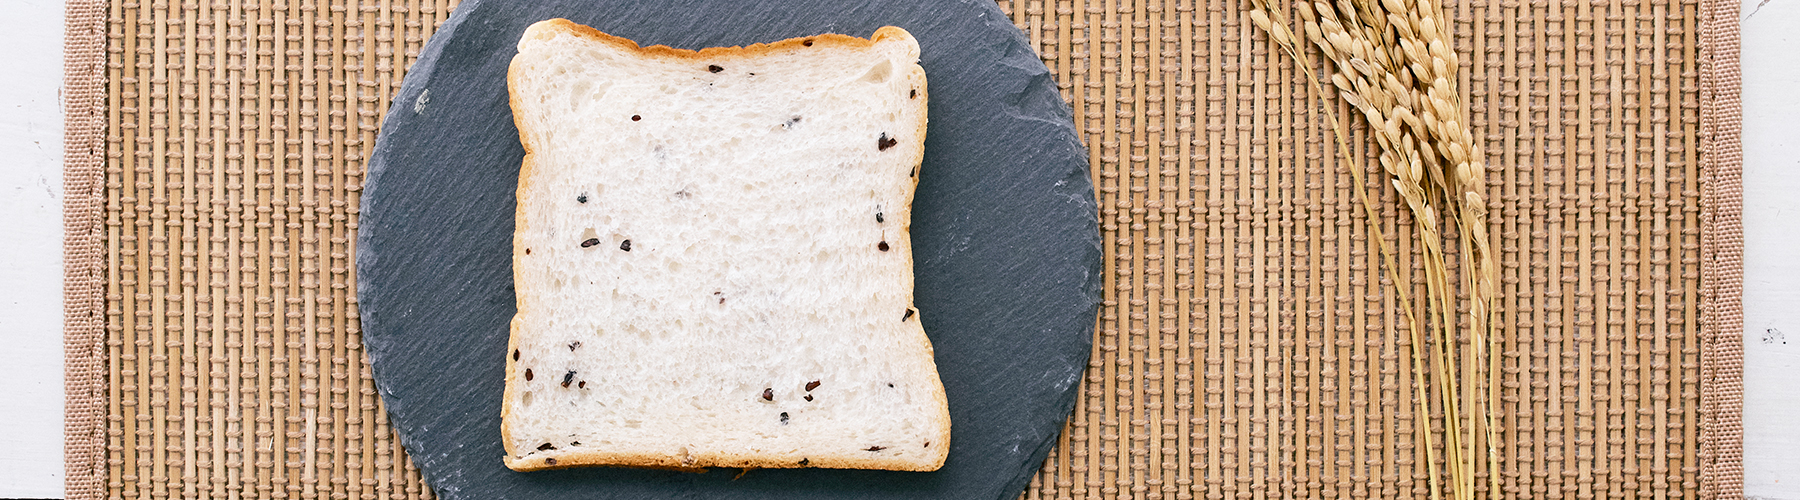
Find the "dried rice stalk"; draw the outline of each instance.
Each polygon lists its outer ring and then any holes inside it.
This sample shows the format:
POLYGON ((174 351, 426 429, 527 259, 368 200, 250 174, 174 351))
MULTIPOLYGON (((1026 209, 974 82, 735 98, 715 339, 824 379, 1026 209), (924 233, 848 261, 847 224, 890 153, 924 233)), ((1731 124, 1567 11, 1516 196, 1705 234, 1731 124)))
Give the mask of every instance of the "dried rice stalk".
MULTIPOLYGON (((1445 31, 1441 6, 1427 0, 1418 0, 1409 5, 1403 0, 1384 0, 1391 22, 1400 31, 1399 42, 1411 70, 1424 90, 1420 116, 1440 155, 1444 160, 1443 188, 1456 212, 1456 221, 1463 247, 1465 285, 1470 293, 1470 332, 1474 358, 1484 363, 1474 371, 1484 372, 1485 404, 1476 410, 1490 416, 1497 386, 1497 358, 1491 354, 1494 343, 1490 307, 1497 294, 1497 270, 1489 243, 1486 223, 1485 172, 1483 157, 1468 128, 1465 109, 1456 88, 1458 58, 1445 31)), ((1490 470, 1490 491, 1498 491, 1498 474, 1493 472, 1498 460, 1492 421, 1486 421, 1484 427, 1490 470)))
MULTIPOLYGON (((1440 3, 1430 0, 1319 0, 1295 3, 1308 37, 1337 69, 1330 79, 1342 98, 1363 114, 1381 151, 1379 161, 1416 220, 1428 282, 1427 310, 1432 321, 1422 326, 1407 312, 1413 328, 1413 364, 1421 414, 1428 415, 1422 330, 1430 330, 1432 386, 1444 411, 1444 445, 1452 498, 1473 499, 1476 490, 1475 442, 1484 443, 1490 494, 1498 492, 1498 446, 1493 417, 1497 391, 1498 360, 1493 354, 1492 302, 1497 294, 1497 272, 1486 229, 1485 171, 1479 146, 1474 143, 1456 86, 1458 59, 1446 30, 1440 3), (1470 295, 1468 326, 1469 355, 1463 355, 1457 339, 1456 294, 1449 273, 1437 214, 1448 213, 1462 245, 1462 285, 1470 295), (1464 408, 1479 437, 1463 433, 1464 408), (1476 385, 1466 388, 1458 379, 1476 385)), ((1318 83, 1283 15, 1264 0, 1252 0, 1251 18, 1318 83)), ((1422 434, 1432 498, 1440 498, 1435 450, 1429 427, 1422 434)), ((1391 254, 1382 240, 1383 257, 1392 269, 1391 254)), ((1343 137, 1333 116, 1333 130, 1342 145, 1343 137)), ((1366 193, 1356 193, 1369 211, 1366 193)), ((1405 295, 1397 277, 1395 287, 1405 295)))
MULTIPOLYGON (((1350 149, 1335 113, 1328 107, 1324 107, 1336 141, 1356 185, 1355 195, 1363 208, 1370 235, 1377 245, 1410 331, 1415 394, 1419 415, 1430 416, 1425 376, 1427 363, 1421 350, 1425 342, 1421 335, 1427 328, 1413 314, 1414 309, 1409 290, 1400 277, 1394 255, 1378 223, 1379 217, 1366 191, 1360 188, 1366 184, 1362 175, 1363 167, 1347 154, 1350 149)), ((1253 23, 1266 32, 1283 51, 1299 62, 1298 66, 1321 95, 1325 94, 1312 70, 1312 63, 1298 48, 1298 43, 1281 12, 1268 7, 1267 0, 1251 0, 1254 8, 1250 12, 1253 23)), ((1441 499, 1437 470, 1436 449, 1429 424, 1419 426, 1420 442, 1418 449, 1423 450, 1429 481, 1430 499, 1441 499)), ((1397 132, 1391 136, 1383 134, 1388 128, 1376 127, 1378 139, 1383 145, 1382 164, 1389 173, 1404 172, 1395 176, 1410 175, 1416 162, 1403 164, 1397 154, 1391 154, 1387 145, 1397 143, 1411 143, 1410 137, 1403 137, 1397 132)), ((1341 73, 1332 77, 1341 90, 1351 88, 1347 76, 1341 73)), ((1349 93, 1345 90, 1345 99, 1353 103, 1369 102, 1349 93)), ((1434 217, 1430 207, 1415 211, 1415 216, 1434 217)), ((1318 26, 1308 23, 1309 32, 1317 41, 1318 26)), ((1375 124, 1374 118, 1369 116, 1365 105, 1357 106, 1375 124)), ((1414 193, 1421 200, 1423 193, 1414 193)), ((1372 88, 1365 83, 1362 88, 1372 88)), ((1393 104, 1383 101, 1390 108, 1393 104)))
MULTIPOLYGON (((1480 148, 1474 141, 1467 125, 1466 113, 1457 88, 1458 55, 1451 47, 1441 6, 1430 0, 1383 0, 1389 23, 1396 28, 1398 45, 1422 92, 1419 101, 1420 119, 1443 161, 1444 174, 1436 176, 1454 212, 1459 235, 1464 244, 1463 253, 1464 285, 1470 293, 1470 345, 1474 351, 1472 359, 1482 361, 1471 370, 1484 376, 1477 413, 1490 417, 1482 422, 1489 463, 1490 493, 1498 489, 1496 434, 1491 419, 1493 403, 1497 389, 1497 358, 1492 355, 1493 341, 1491 306, 1497 294, 1497 268, 1493 259, 1486 226, 1485 169, 1480 148)), ((1472 480, 1473 470, 1466 474, 1472 480)))

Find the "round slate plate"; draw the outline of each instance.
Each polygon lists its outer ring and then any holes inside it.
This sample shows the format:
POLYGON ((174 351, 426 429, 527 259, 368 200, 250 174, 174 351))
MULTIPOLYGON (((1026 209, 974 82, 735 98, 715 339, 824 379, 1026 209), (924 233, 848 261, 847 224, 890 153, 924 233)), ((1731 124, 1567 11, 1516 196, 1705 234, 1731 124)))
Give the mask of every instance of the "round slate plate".
POLYGON ((1015 499, 1045 458, 1070 410, 1089 352, 1098 300, 1101 252, 1086 156, 1050 75, 1018 31, 991 2, 954 0, 845 2, 838 0, 703 1, 695 2, 465 0, 428 45, 396 96, 368 166, 358 241, 359 302, 365 340, 381 395, 407 450, 439 497, 452 500, 722 498, 1015 499), (505 76, 518 37, 530 23, 559 16, 640 42, 692 49, 749 44, 831 32, 866 37, 885 24, 904 27, 919 39, 930 87, 928 140, 914 207, 916 296, 948 396, 954 434, 946 466, 932 473, 817 469, 759 470, 735 479, 738 470, 692 473, 606 468, 517 473, 503 467, 499 427, 505 348, 515 307, 510 268, 516 181, 522 154, 508 104, 505 76))

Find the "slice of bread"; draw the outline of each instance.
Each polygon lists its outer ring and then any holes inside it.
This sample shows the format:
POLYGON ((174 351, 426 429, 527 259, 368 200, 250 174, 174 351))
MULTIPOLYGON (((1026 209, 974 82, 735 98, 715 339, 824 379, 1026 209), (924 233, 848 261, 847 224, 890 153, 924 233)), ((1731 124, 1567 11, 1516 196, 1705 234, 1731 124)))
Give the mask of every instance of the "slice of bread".
POLYGON ((508 74, 513 112, 526 153, 520 175, 513 259, 518 308, 508 352, 502 426, 506 466, 520 471, 594 465, 672 468, 737 467, 827 467, 925 471, 940 468, 948 452, 950 424, 944 392, 914 298, 909 218, 926 132, 926 82, 916 41, 902 28, 884 27, 868 39, 829 34, 759 45, 693 51, 647 47, 560 19, 536 23, 525 32, 508 74))

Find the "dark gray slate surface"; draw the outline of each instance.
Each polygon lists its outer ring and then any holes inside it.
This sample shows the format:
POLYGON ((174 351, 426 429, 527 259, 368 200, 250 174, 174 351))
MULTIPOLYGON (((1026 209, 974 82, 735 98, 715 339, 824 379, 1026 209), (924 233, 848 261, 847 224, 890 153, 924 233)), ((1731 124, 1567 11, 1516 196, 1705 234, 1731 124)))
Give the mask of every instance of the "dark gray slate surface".
POLYGON ((866 498, 873 499, 1015 499, 1045 457, 1070 410, 1088 356, 1099 294, 1101 254, 1085 154, 1049 74, 1020 34, 991 2, 972 0, 690 2, 465 0, 426 48, 390 109, 368 167, 358 243, 359 300, 365 340, 382 396, 408 451, 438 495, 447 499, 866 498), (687 48, 742 45, 831 32, 867 37, 882 25, 900 25, 919 38, 930 87, 929 131, 914 217, 917 299, 949 397, 954 439, 945 468, 933 473, 807 469, 754 471, 734 481, 735 469, 700 474, 608 468, 517 473, 503 467, 498 415, 509 320, 515 309, 509 262, 516 179, 522 152, 508 107, 504 76, 518 36, 532 22, 561 16, 642 43, 687 48))

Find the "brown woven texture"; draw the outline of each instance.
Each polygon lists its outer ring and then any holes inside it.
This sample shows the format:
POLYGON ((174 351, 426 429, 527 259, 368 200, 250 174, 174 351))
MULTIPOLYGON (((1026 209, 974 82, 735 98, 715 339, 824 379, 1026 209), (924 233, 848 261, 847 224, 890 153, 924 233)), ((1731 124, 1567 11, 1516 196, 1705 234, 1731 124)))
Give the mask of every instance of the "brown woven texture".
MULTIPOLYGON (((385 418, 362 351, 355 300, 354 247, 362 169, 386 106, 422 45, 455 5, 449 0, 246 0, 186 1, 70 0, 69 68, 105 63, 104 72, 68 73, 68 498, 430 498, 385 418)), ((1239 1, 1002 0, 999 5, 1026 34, 1059 82, 1090 153, 1105 246, 1105 298, 1075 415, 1025 498, 1426 498, 1424 467, 1415 462, 1418 425, 1437 425, 1413 406, 1405 329, 1352 193, 1366 188, 1378 198, 1381 226, 1407 263, 1417 247, 1414 227, 1382 180, 1362 124, 1348 119, 1351 151, 1335 148, 1321 106, 1354 117, 1336 98, 1321 98, 1252 25, 1239 1), (1359 158, 1371 184, 1354 187, 1338 155, 1359 158)), ((1448 7, 1473 129, 1488 155, 1490 229, 1501 266, 1501 469, 1501 490, 1483 498, 1741 498, 1741 307, 1735 3, 1724 0, 1457 1, 1448 7)), ((1423 268, 1400 270, 1416 297, 1424 294, 1423 268)))
POLYGON ((355 306, 354 241, 363 164, 391 96, 427 38, 452 9, 444 0, 336 1, 288 0, 187 2, 112 0, 105 7, 105 168, 104 173, 105 461, 99 489, 89 491, 72 462, 68 498, 429 498, 417 472, 406 459, 379 401, 362 349, 355 306))

